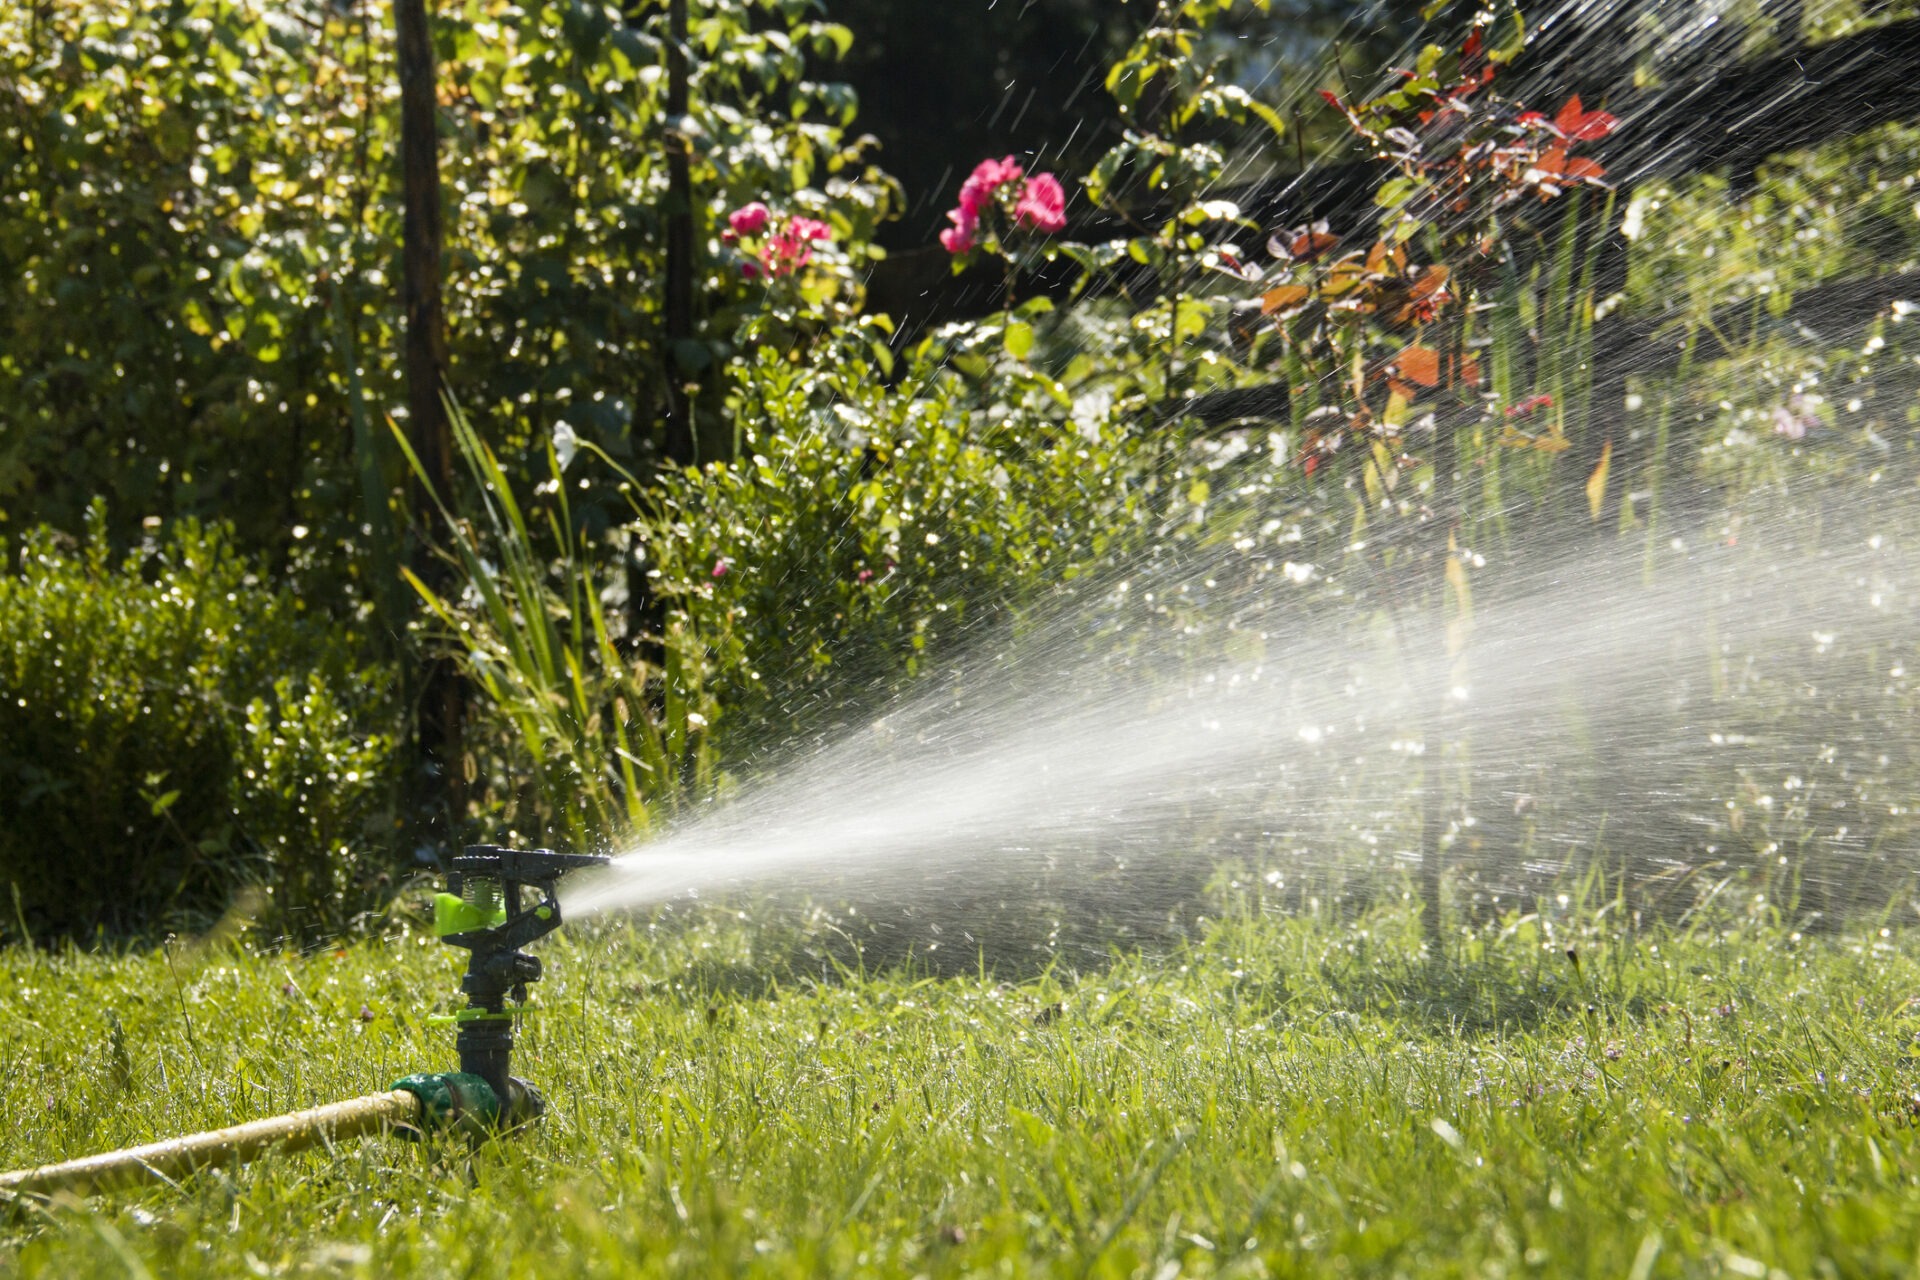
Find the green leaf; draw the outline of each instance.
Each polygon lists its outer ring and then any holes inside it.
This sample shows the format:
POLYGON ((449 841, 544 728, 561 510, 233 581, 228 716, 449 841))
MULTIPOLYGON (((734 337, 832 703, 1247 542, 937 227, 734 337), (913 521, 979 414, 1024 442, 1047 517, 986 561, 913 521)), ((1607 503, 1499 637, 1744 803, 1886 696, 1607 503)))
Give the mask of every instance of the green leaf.
POLYGON ((853 31, 840 23, 818 22, 811 25, 811 33, 815 39, 816 49, 830 43, 834 48, 836 57, 845 57, 854 43, 853 31))
POLYGON ((1287 127, 1285 121, 1274 108, 1250 97, 1246 104, 1247 109, 1268 126, 1269 131, 1277 139, 1285 136, 1287 127))
POLYGON ((1034 333, 1031 325, 1023 321, 1014 321, 1007 326, 1003 336, 1003 343, 1006 351, 1016 359, 1026 361, 1034 345, 1034 333))
POLYGON ((1407 177, 1399 177, 1384 183, 1376 193, 1374 201, 1377 206, 1386 209, 1394 209, 1400 207, 1417 192, 1419 185, 1415 179, 1407 177))
POLYGON ((1526 30, 1523 17, 1517 9, 1510 7, 1496 19, 1487 39, 1487 56, 1490 61, 1497 64, 1509 63, 1524 50, 1526 42, 1526 30))

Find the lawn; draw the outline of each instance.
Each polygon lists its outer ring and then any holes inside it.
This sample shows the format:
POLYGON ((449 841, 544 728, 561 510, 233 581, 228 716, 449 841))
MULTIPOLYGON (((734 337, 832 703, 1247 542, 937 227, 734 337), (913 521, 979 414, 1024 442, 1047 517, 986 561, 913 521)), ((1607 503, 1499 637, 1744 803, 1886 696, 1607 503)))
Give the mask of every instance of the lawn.
MULTIPOLYGON (((1160 1277, 1183 1275, 1910 1275, 1920 1263, 1920 939, 1899 928, 1802 937, 1752 911, 1623 933, 1610 913, 1510 917, 1454 933, 1444 958, 1422 959, 1413 914, 1397 906, 1354 920, 1269 912, 1242 901, 1178 946, 1009 980, 850 970, 791 916, 725 913, 573 929, 542 946, 550 968, 516 1066, 546 1091, 552 1112, 535 1133, 481 1149, 380 1139, 203 1174, 178 1187, 0 1209, 0 1272, 16 1275, 942 1275, 1160 1277)), ((299 956, 210 944, 115 955, 13 948, 0 954, 10 1016, 0 1025, 0 1166, 35 1163, 374 1091, 405 1072, 451 1067, 450 1035, 421 1018, 451 1005, 456 957, 412 935, 299 956)))

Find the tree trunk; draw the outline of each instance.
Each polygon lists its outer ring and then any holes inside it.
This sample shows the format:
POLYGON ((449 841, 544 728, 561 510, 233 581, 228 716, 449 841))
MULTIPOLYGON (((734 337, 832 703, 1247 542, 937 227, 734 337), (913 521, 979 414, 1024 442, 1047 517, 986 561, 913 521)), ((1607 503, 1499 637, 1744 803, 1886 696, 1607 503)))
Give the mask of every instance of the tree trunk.
MULTIPOLYGON (((403 293, 409 440, 427 480, 411 479, 407 505, 412 519, 406 559, 414 572, 433 590, 444 595, 450 569, 436 551, 444 533, 439 501, 450 501, 453 474, 451 434, 443 393, 447 361, 442 286, 442 227, 438 159, 434 55, 426 0, 394 0, 401 104, 404 201, 403 293)), ((415 741, 421 778, 417 810, 423 837, 445 847, 458 839, 467 805, 463 744, 467 689, 451 655, 428 653, 417 672, 415 741)))

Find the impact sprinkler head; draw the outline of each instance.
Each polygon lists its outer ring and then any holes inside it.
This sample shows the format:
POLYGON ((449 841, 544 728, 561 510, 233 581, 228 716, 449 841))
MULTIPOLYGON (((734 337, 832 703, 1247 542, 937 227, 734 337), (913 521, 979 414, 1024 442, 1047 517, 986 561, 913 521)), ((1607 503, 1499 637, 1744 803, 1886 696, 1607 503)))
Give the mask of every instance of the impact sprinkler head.
POLYGON ((561 911, 555 888, 567 872, 609 864, 608 857, 471 845, 454 858, 447 891, 434 897, 434 929, 443 942, 469 951, 470 960, 461 985, 470 1002, 464 1010, 431 1021, 456 1025, 459 1073, 441 1076, 411 1077, 395 1086, 414 1090, 428 1108, 459 1113, 490 1112, 493 1125, 508 1129, 538 1118, 545 1108, 539 1092, 510 1073, 514 1019, 527 1001, 527 985, 542 977, 541 961, 520 949, 560 926, 561 911), (461 1075, 479 1078, 493 1093, 491 1108, 462 1094, 472 1082, 459 1080, 461 1075))

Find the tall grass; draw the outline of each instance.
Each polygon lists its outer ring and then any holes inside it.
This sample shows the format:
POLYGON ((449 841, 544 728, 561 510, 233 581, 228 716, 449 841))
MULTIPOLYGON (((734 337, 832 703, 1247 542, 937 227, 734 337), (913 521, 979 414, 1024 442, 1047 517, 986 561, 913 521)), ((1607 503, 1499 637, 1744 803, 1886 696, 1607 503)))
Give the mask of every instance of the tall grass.
POLYGON ((595 551, 573 526, 561 459, 550 440, 547 445, 548 481, 540 486, 549 499, 530 515, 494 454, 456 405, 449 405, 455 445, 467 473, 466 511, 456 510, 450 495, 436 493, 403 434, 394 433, 415 473, 440 508, 453 543, 444 550, 459 570, 460 597, 442 596, 409 569, 404 576, 442 625, 441 641, 453 647, 483 700, 481 715, 490 718, 501 776, 490 780, 507 802, 506 818, 517 825, 538 824, 540 836, 576 847, 598 847, 647 832, 663 809, 671 810, 686 783, 710 784, 712 768, 701 727, 700 697, 670 656, 656 663, 642 649, 637 636, 617 639, 609 623, 595 551))

